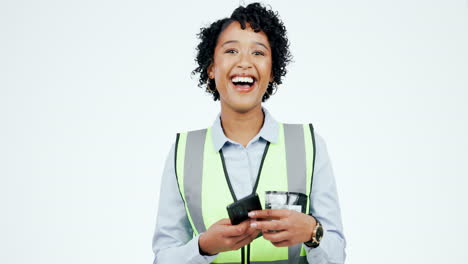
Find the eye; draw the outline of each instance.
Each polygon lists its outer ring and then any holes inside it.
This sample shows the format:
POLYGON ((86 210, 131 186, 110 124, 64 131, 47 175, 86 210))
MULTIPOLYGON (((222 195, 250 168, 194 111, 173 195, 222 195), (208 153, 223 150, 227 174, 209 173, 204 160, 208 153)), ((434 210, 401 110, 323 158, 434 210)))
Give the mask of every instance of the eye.
POLYGON ((226 53, 230 53, 233 54, 238 52, 234 49, 229 49, 224 52, 226 53))
POLYGON ((264 52, 260 51, 254 51, 253 54, 255 55, 259 55, 264 56, 265 55, 264 52))

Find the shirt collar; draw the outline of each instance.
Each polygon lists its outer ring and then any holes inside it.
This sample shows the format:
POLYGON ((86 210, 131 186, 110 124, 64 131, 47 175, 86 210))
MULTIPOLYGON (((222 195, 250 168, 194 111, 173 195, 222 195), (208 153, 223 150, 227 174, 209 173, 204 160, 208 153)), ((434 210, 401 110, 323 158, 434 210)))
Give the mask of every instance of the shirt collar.
MULTIPOLYGON (((278 140, 279 128, 279 124, 270 114, 266 109, 262 107, 265 116, 264 123, 261 129, 257 135, 252 139, 257 141, 260 137, 270 142, 271 143, 276 144, 278 140)), ((233 143, 233 141, 226 137, 222 128, 221 123, 220 114, 218 114, 212 126, 212 140, 215 152, 217 152, 223 147, 226 142, 230 142, 233 143)))

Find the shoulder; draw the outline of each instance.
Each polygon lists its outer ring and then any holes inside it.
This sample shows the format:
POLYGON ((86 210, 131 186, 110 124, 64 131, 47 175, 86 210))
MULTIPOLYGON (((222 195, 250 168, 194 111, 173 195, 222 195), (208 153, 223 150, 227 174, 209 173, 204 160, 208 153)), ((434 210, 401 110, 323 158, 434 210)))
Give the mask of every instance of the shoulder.
POLYGON ((195 134, 202 133, 206 133, 206 131, 211 127, 204 127, 206 128, 202 128, 190 130, 180 131, 176 133, 176 139, 181 136, 185 136, 189 134, 195 134))
POLYGON ((178 156, 179 152, 184 152, 186 147, 189 145, 190 146, 196 146, 197 148, 204 144, 209 128, 204 128, 202 129, 192 130, 180 132, 176 133, 175 140, 173 144, 175 150, 173 155, 178 156))
POLYGON ((174 139, 174 143, 173 144, 176 149, 181 145, 183 145, 187 142, 187 138, 189 137, 194 138, 198 138, 206 136, 206 134, 208 130, 208 128, 204 128, 200 129, 190 130, 177 132, 174 139))
POLYGON ((314 130, 313 133, 316 147, 319 149, 324 148, 326 148, 326 143, 324 139, 318 132, 314 130))
POLYGON ((309 133, 310 133, 314 142, 317 146, 324 146, 325 148, 325 141, 323 137, 318 133, 316 127, 311 123, 279 123, 282 124, 284 126, 301 126, 305 127, 304 132, 309 133))

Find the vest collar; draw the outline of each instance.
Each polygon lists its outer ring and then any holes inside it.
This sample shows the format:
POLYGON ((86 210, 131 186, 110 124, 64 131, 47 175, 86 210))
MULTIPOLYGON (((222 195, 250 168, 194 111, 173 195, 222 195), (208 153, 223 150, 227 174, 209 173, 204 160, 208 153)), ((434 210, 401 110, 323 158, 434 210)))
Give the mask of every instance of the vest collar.
MULTIPOLYGON (((259 133, 248 143, 250 144, 255 141, 259 140, 260 137, 268 141, 273 144, 277 144, 279 133, 279 124, 270 114, 266 109, 262 107, 263 113, 264 111, 265 117, 264 123, 259 133)), ((217 152, 228 142, 235 144, 238 144, 225 136, 224 132, 221 125, 220 114, 218 114, 212 126, 212 139, 214 150, 217 152)))

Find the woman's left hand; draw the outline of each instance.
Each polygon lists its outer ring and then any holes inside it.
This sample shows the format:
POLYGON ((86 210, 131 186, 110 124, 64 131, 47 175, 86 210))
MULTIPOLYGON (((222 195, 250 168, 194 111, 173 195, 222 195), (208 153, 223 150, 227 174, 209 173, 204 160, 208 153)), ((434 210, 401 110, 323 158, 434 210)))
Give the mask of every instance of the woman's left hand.
POLYGON ((280 247, 291 246, 300 243, 308 241, 311 239, 316 223, 315 219, 309 215, 292 210, 286 209, 266 209, 264 210, 253 211, 249 212, 249 217, 253 219, 257 219, 257 221, 251 221, 251 227, 261 230, 264 238, 272 242, 273 245, 280 247), (269 232, 269 230, 274 230, 280 232, 269 232), (271 220, 277 220, 275 221, 269 221, 271 220))

